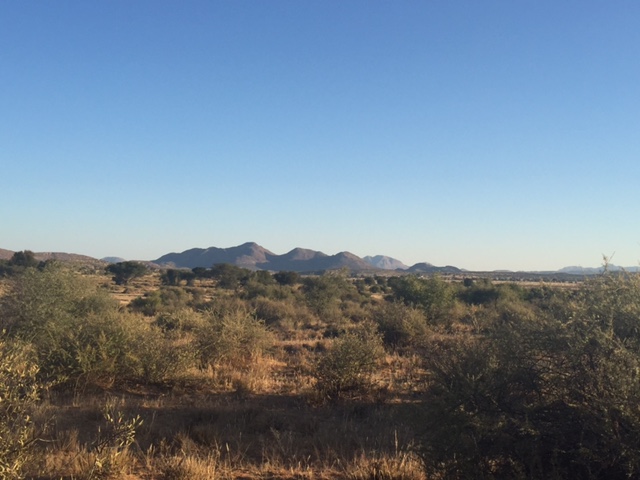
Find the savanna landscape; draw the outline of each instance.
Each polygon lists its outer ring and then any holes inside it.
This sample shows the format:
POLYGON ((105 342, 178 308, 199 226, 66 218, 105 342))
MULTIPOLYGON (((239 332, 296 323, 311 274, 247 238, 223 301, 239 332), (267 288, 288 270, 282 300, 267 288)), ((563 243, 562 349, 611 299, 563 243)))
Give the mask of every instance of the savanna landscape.
POLYGON ((0 4, 0 166, 3 181, 0 214, 0 480, 574 480, 640 480, 640 229, 637 221, 640 169, 640 1, 312 1, 4 0, 0 4))
POLYGON ((288 271, 251 270, 228 264, 192 269, 151 269, 136 261, 111 264, 37 260, 26 250, 0 262, 0 479, 67 479, 418 479, 533 478, 619 479, 640 477, 640 278, 635 273, 610 271, 570 284, 495 282, 488 278, 453 278, 442 275, 352 274, 345 269, 309 275, 288 271))

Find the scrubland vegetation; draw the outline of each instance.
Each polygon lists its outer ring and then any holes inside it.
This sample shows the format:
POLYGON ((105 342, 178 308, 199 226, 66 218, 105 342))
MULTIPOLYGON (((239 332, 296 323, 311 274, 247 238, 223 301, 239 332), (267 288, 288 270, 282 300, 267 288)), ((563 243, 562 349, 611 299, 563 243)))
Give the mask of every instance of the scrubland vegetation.
POLYGON ((0 265, 0 478, 79 479, 349 478, 354 479, 415 479, 532 478, 620 479, 640 477, 640 279, 637 275, 605 273, 573 288, 492 283, 486 280, 449 281, 441 277, 389 276, 348 277, 343 271, 307 277, 291 272, 252 272, 228 265, 182 271, 153 272, 131 265, 103 269, 33 261, 26 251, 0 265))

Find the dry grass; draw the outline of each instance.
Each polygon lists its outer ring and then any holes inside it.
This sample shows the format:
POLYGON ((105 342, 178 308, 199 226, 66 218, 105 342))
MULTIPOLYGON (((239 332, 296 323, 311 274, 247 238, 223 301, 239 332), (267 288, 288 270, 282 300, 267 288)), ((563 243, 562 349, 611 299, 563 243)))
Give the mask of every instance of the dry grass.
MULTIPOLYGON (((35 460, 29 467, 26 477, 43 480, 64 479, 237 479, 269 478, 276 479, 422 479, 420 464, 411 453, 411 425, 417 386, 425 382, 419 356, 388 354, 374 376, 372 389, 366 394, 338 404, 327 404, 317 395, 312 371, 318 360, 334 341, 326 332, 335 326, 311 313, 305 305, 262 301, 259 307, 274 316, 269 328, 276 338, 274 348, 244 364, 219 362, 203 368, 186 369, 163 384, 118 384, 117 390, 90 388, 82 391, 50 393, 34 417, 38 424, 45 426, 35 460), (96 437, 105 429, 104 406, 115 398, 125 418, 141 417, 143 423, 135 433, 135 443, 119 452, 108 468, 96 468, 101 462, 95 447, 96 437)), ((105 287, 124 307, 133 299, 160 288, 159 273, 133 280, 127 287, 113 285, 108 278, 96 275, 94 280, 105 287)), ((196 283, 200 299, 239 302, 227 292, 216 291, 212 281, 196 283)), ((345 311, 358 322, 366 318, 367 310, 354 303, 345 311)), ((187 329, 175 338, 176 346, 192 338, 192 331, 187 329)), ((152 323, 155 318, 149 317, 144 322, 152 323)))
POLYGON ((237 394, 237 392, 211 394, 162 392, 144 395, 120 394, 117 401, 126 417, 141 416, 143 423, 136 433, 136 443, 118 456, 107 476, 90 476, 95 467, 96 453, 92 448, 97 430, 105 425, 102 416, 103 405, 109 399, 102 395, 86 396, 80 404, 77 399, 66 397, 52 398, 46 409, 51 426, 40 448, 39 461, 30 466, 29 475, 34 478, 165 478, 170 479, 247 478, 381 478, 420 478, 420 466, 410 453, 411 432, 407 425, 412 413, 410 404, 378 404, 366 402, 333 406, 311 404, 309 399, 301 396, 237 394))

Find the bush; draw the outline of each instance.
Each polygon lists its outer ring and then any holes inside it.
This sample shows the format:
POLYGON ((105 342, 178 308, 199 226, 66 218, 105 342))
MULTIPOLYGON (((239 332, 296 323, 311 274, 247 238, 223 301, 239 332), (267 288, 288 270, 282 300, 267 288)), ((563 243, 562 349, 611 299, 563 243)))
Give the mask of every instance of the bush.
POLYGON ((248 365, 251 361, 263 355, 267 350, 273 346, 274 340, 273 336, 262 321, 258 320, 253 314, 243 309, 238 309, 219 313, 212 311, 205 317, 206 323, 197 330, 196 342, 200 360, 203 365, 214 365, 220 363, 233 364, 240 367, 248 365))
POLYGON ((640 344, 640 275, 623 272, 617 273, 606 273, 587 282, 584 287, 577 293, 574 305, 578 309, 573 314, 588 318, 599 325, 602 329, 623 340, 640 344))
POLYGON ((445 323, 450 321, 449 315, 455 304, 455 300, 456 290, 454 286, 436 275, 425 279, 411 275, 389 279, 389 284, 393 291, 393 297, 397 300, 401 301, 408 305, 417 306, 423 308, 429 320, 435 323, 445 323))
POLYGON ((23 466, 28 462, 33 444, 36 438, 34 426, 30 416, 30 411, 35 405, 38 400, 41 387, 36 378, 38 370, 34 353, 28 345, 10 341, 4 334, 0 336, 0 479, 15 479, 22 478, 21 472, 23 466))
POLYGON ((373 311, 373 318, 383 336, 385 344, 392 347, 406 347, 423 345, 428 337, 429 331, 426 316, 422 310, 409 306, 399 302, 386 302, 376 307, 373 311))
POLYGON ((291 321, 296 318, 297 312, 296 306, 292 302, 288 302, 280 300, 274 300, 266 298, 259 298, 253 301, 257 318, 261 319, 268 325, 279 324, 284 322, 291 321))
POLYGON ((21 275, 15 277, 9 285, 9 292, 3 299, 2 309, 3 313, 2 326, 11 334, 16 334, 26 336, 38 336, 48 325, 67 322, 72 318, 82 316, 93 311, 111 310, 117 308, 117 304, 106 292, 97 290, 95 283, 83 278, 58 264, 53 263, 45 266, 42 270, 28 269, 21 275))
POLYGON ((125 366, 127 361, 122 358, 122 333, 117 321, 119 314, 117 302, 110 298, 106 292, 98 290, 94 283, 55 264, 49 264, 42 270, 28 269, 14 281, 4 304, 4 326, 11 335, 32 343, 37 356, 41 376, 58 383, 98 377, 105 375, 112 377, 119 373, 116 365, 125 366))
POLYGON ((316 389, 323 398, 334 401, 347 396, 361 395, 368 392, 371 386, 372 375, 384 355, 384 349, 381 338, 374 325, 366 324, 356 330, 346 333, 334 340, 333 344, 322 356, 316 365, 312 375, 316 378, 316 389))
POLYGON ((324 275, 316 277, 306 277, 304 280, 304 293, 307 304, 312 311, 321 318, 334 320, 340 317, 340 301, 353 295, 357 296, 357 292, 354 286, 342 275, 333 273, 329 273, 324 275))
POLYGON ((153 316, 162 313, 172 313, 186 308, 193 297, 184 289, 177 287, 166 287, 147 293, 144 296, 135 298, 129 305, 130 311, 141 313, 147 316, 153 316))
POLYGON ((573 318, 570 322, 549 318, 514 318, 479 336, 456 339, 432 349, 426 360, 431 382, 423 409, 425 418, 421 453, 428 475, 446 478, 548 478, 607 479, 636 478, 640 473, 640 359, 636 348, 610 334, 588 318, 573 318))
POLYGON ((188 359, 184 354, 184 348, 176 348, 170 339, 165 337, 160 329, 150 326, 143 318, 121 311, 116 301, 89 280, 55 265, 49 265, 41 271, 30 269, 16 279, 4 305, 5 319, 4 324, 12 336, 31 342, 40 367, 39 377, 60 385, 73 385, 75 389, 90 385, 107 386, 132 380, 161 381, 183 368, 188 359))

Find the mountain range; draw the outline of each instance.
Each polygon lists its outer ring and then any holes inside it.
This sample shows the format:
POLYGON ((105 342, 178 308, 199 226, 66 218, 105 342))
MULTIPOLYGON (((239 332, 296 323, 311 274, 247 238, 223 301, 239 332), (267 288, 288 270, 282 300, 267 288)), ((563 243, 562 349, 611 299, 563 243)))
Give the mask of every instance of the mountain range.
MULTIPOLYGON (((332 256, 312 249, 296 248, 282 255, 276 254, 252 241, 241 245, 227 248, 210 247, 189 249, 180 253, 169 253, 155 260, 142 262, 152 267, 171 268, 188 268, 203 267, 208 268, 218 263, 228 263, 253 270, 316 272, 345 268, 353 272, 373 272, 383 270, 408 273, 429 274, 435 273, 450 274, 471 273, 454 266, 435 266, 427 262, 418 263, 410 267, 396 259, 382 255, 359 257, 349 252, 341 252, 332 256)), ((89 263, 115 263, 125 260, 119 257, 106 257, 100 260, 88 256, 61 252, 35 252, 35 258, 41 261, 54 259, 59 261, 89 263)), ((603 267, 589 268, 573 266, 554 271, 538 272, 511 272, 505 271, 501 273, 561 274, 568 275, 593 275, 603 272, 603 267)), ((9 260, 15 251, 0 248, 0 260, 9 260)), ((629 272, 639 272, 640 267, 624 267, 629 272)), ((609 271, 620 271, 622 267, 609 265, 609 271)))
POLYGON ((322 252, 303 248, 296 248, 280 256, 253 242, 249 242, 238 246, 227 248, 210 247, 205 249, 195 248, 179 253, 171 253, 154 260, 153 263, 167 267, 183 268, 208 267, 218 263, 228 263, 254 270, 312 272, 345 268, 352 271, 370 271, 378 269, 386 269, 391 270, 408 268, 403 263, 390 257, 381 256, 361 258, 349 252, 341 252, 334 255, 328 255, 322 252))
MULTIPOLYGON (((359 257, 349 252, 343 252, 333 255, 328 255, 322 252, 303 248, 296 248, 280 256, 253 242, 248 242, 241 245, 228 248, 195 248, 179 253, 167 254, 151 262, 162 267, 185 268, 204 267, 208 268, 217 263, 228 263, 254 270, 313 272, 345 268, 353 272, 363 272, 381 270, 420 274, 460 274, 466 271, 454 266, 435 266, 429 263, 421 262, 409 267, 397 259, 382 255, 359 257)), ((544 274, 591 275, 601 273, 603 268, 566 267, 554 272, 501 272, 505 273, 527 273, 544 274)), ((609 271, 617 271, 623 268, 609 264, 609 271)), ((623 269, 630 272, 639 271, 638 267, 631 267, 623 269)))

